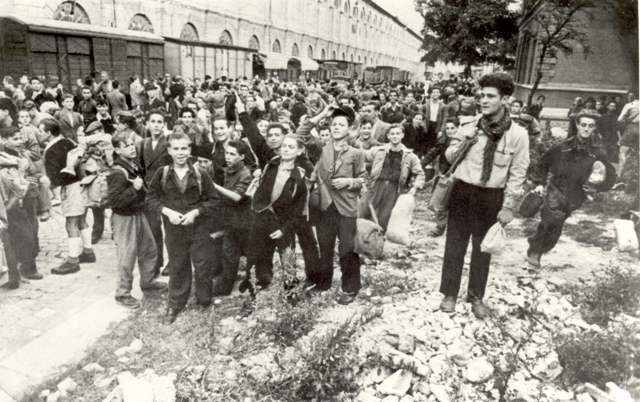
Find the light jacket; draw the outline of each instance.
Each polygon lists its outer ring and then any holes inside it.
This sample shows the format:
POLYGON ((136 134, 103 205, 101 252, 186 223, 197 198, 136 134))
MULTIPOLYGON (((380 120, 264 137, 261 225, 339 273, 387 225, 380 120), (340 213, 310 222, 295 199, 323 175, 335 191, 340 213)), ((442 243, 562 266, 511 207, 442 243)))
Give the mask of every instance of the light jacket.
MULTIPOLYGON (((411 179, 414 179, 413 187, 420 189, 424 186, 425 176, 418 157, 413 151, 400 143, 402 152, 401 169, 399 180, 398 193, 400 193, 408 191, 411 179)), ((379 178, 386 158, 391 148, 391 144, 385 144, 385 145, 374 147, 365 152, 365 160, 371 163, 370 181, 373 183, 379 178)))
POLYGON ((473 121, 460 127, 457 134, 451 138, 450 145, 444 153, 449 162, 453 162, 464 139, 477 136, 478 140, 471 146, 462 162, 457 167, 454 173, 455 178, 472 185, 489 188, 505 188, 503 208, 516 209, 517 199, 523 191, 522 187, 530 161, 529 156, 529 138, 527 130, 517 124, 512 124, 499 141, 495 152, 491 174, 488 181, 482 185, 481 180, 484 150, 488 139, 487 135, 477 127, 481 115, 475 117, 473 121))

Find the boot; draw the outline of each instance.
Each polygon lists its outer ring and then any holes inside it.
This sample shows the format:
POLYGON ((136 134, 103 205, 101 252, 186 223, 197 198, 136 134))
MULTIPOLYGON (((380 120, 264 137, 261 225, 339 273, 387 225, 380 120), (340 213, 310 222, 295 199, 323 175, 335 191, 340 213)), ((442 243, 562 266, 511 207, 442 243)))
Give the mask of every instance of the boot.
POLYGON ((71 261, 69 258, 58 267, 52 268, 51 271, 52 274, 60 275, 64 275, 74 273, 79 271, 80 270, 79 263, 76 259, 76 261, 71 261))
POLYGON ((529 248, 527 252, 526 260, 531 266, 537 269, 541 268, 541 254, 539 253, 532 252, 529 248))

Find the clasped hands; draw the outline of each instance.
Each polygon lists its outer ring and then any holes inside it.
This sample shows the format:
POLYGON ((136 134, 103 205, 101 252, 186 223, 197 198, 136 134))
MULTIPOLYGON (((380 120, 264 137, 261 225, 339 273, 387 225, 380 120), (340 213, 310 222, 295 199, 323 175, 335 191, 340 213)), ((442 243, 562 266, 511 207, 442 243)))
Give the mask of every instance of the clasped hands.
POLYGON ((195 220, 200 214, 199 209, 194 209, 184 214, 178 212, 169 208, 165 207, 162 210, 162 214, 166 216, 173 225, 181 225, 185 226, 193 224, 195 220))

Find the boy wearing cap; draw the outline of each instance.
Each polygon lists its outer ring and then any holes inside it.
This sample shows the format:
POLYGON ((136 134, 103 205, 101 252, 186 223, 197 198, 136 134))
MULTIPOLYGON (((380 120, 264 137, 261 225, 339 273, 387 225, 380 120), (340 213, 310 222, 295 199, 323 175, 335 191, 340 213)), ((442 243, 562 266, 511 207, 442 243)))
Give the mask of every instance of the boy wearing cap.
POLYGON ((349 130, 355 119, 355 114, 349 106, 331 106, 326 107, 321 116, 331 116, 331 137, 323 149, 311 179, 315 182, 318 189, 320 217, 317 227, 317 234, 320 252, 319 274, 315 280, 315 290, 328 290, 331 286, 334 268, 333 263, 336 237, 339 241, 339 258, 342 275, 342 291, 338 297, 338 303, 345 304, 353 302, 361 287, 359 255, 354 251, 354 246, 356 233, 357 203, 358 196, 365 181, 366 171, 363 151, 349 145, 349 130))
MULTIPOLYGON (((111 136, 105 133, 103 125, 100 121, 94 121, 88 125, 84 133, 86 135, 85 140, 88 143, 94 143, 103 151, 105 151, 106 160, 101 160, 101 166, 98 166, 98 171, 106 169, 113 163, 113 157, 111 141, 111 136)), ((93 219, 91 238, 91 244, 97 244, 101 238, 104 231, 104 213, 105 207, 93 206, 91 208, 93 219)))

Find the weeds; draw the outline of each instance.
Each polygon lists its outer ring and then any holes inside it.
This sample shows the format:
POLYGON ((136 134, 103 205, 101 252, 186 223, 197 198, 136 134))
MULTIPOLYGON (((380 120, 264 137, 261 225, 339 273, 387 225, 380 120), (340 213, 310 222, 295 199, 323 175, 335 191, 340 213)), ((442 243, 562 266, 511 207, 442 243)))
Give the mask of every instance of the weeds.
POLYGON ((572 287, 569 292, 574 303, 580 305, 582 316, 587 322, 605 327, 613 317, 621 313, 635 316, 640 308, 640 274, 631 270, 618 267, 608 267, 603 273, 597 274, 592 284, 572 287))

